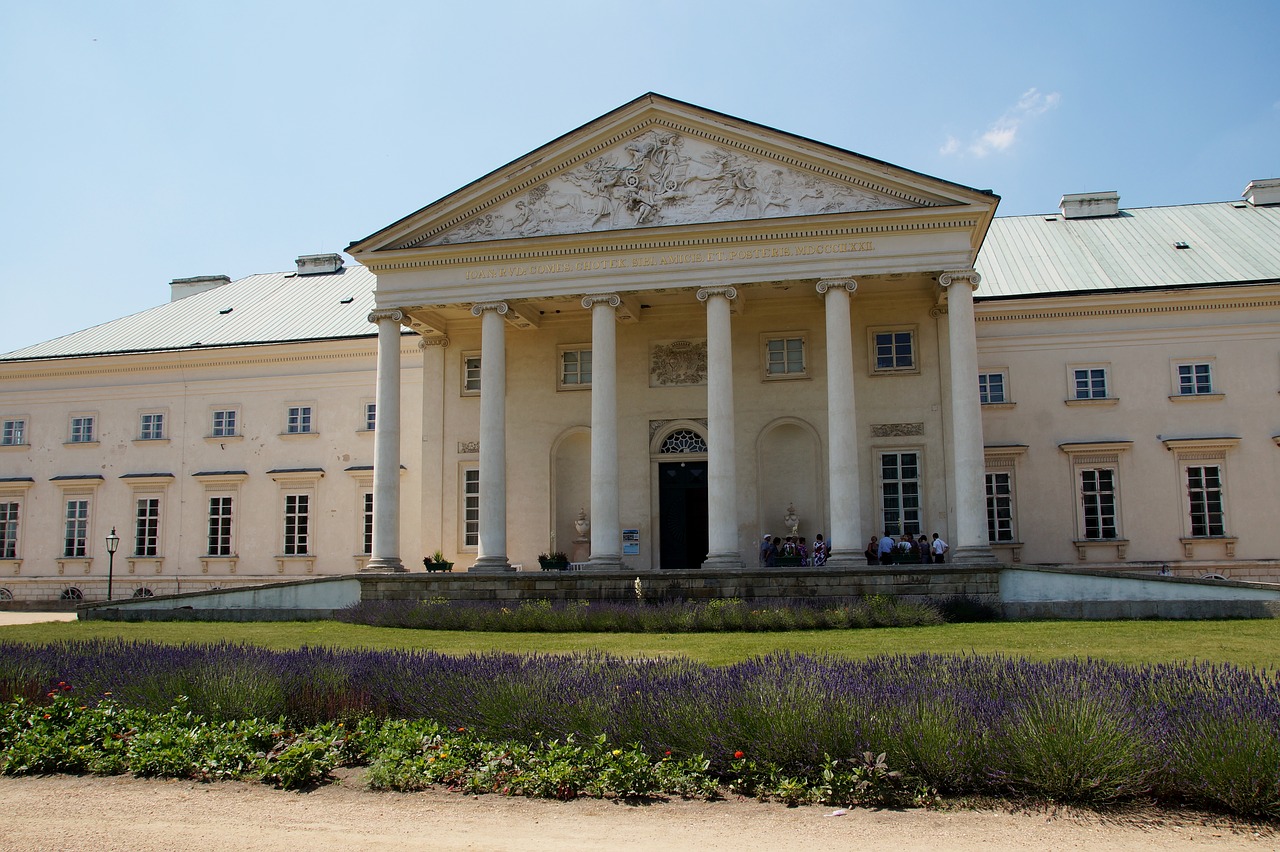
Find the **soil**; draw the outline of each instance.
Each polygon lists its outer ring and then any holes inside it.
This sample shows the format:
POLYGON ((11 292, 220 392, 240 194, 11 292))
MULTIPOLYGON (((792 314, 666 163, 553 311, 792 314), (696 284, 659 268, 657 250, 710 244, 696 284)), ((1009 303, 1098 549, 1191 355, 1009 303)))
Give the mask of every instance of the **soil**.
POLYGON ((860 848, 911 850, 1032 849, 1036 850, 1275 849, 1280 847, 1278 826, 1250 824, 1202 814, 1131 809, 1107 814, 1063 808, 1001 806, 972 809, 885 811, 851 809, 839 816, 832 807, 795 807, 737 799, 713 802, 669 800, 641 804, 607 800, 547 801, 489 795, 477 797, 437 790, 411 794, 369 791, 360 772, 348 771, 335 783, 304 793, 280 791, 261 784, 64 776, 0 779, 0 846, 7 850, 316 850, 558 850, 765 850, 802 849, 806 852, 860 848))

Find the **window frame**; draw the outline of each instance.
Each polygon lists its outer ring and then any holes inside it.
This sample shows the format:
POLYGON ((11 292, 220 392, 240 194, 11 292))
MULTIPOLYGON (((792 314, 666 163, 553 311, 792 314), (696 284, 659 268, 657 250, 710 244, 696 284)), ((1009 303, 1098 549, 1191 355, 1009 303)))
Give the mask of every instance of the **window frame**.
POLYGON ((481 393, 481 352, 477 350, 461 352, 459 361, 460 369, 459 377, 460 381, 460 396, 469 397, 478 397, 481 393), (470 365, 474 361, 474 371, 470 365))
MULTIPOLYGON (((1085 442, 1060 444, 1059 449, 1067 454, 1070 464, 1075 520, 1075 536, 1073 543, 1077 548, 1079 560, 1086 560, 1091 547, 1115 547, 1117 559, 1124 560, 1129 542, 1125 535, 1123 488, 1123 458, 1132 445, 1130 441, 1114 442, 1085 442), (1111 524, 1114 534, 1110 537, 1089 536, 1089 520, 1086 505, 1085 472, 1110 471, 1110 492, 1112 501, 1111 524)), ((1099 510, 1103 507, 1099 501, 1099 510)))
POLYGON ((593 370, 592 347, 588 344, 570 344, 557 346, 557 391, 569 391, 590 390, 592 386, 593 370), (578 360, 576 374, 578 381, 571 382, 567 380, 567 360, 569 356, 575 356, 578 360), (582 373, 582 358, 585 353, 588 364, 586 372, 588 377, 586 382, 581 381, 582 373))
POLYGON ((921 355, 919 343, 919 327, 914 324, 872 326, 867 328, 868 340, 869 370, 871 375, 904 375, 919 374, 921 370, 921 355), (895 353, 890 356, 897 360, 896 348, 898 344, 897 335, 907 334, 910 351, 911 364, 907 366, 898 366, 880 367, 879 362, 879 348, 881 344, 878 339, 881 335, 893 335, 890 345, 895 348, 895 353))
POLYGON ((210 409, 210 427, 209 438, 220 440, 239 438, 243 437, 241 429, 241 413, 240 406, 217 406, 210 409), (230 415, 231 422, 230 431, 226 431, 226 415, 230 415), (219 415, 223 415, 223 425, 219 425, 219 415))
POLYGON ((66 445, 73 446, 91 446, 99 443, 98 430, 98 417, 96 412, 72 412, 68 418, 68 434, 66 445))
POLYGON ((146 409, 139 411, 138 432, 136 440, 148 442, 157 441, 165 441, 169 439, 168 430, 168 413, 166 409, 146 409), (148 434, 149 430, 153 434, 148 434))
POLYGON ((286 404, 285 413, 284 430, 281 434, 288 437, 310 436, 319 434, 316 412, 316 405, 312 402, 291 402, 286 404))
POLYGON ((761 381, 781 381, 805 379, 810 378, 810 359, 808 331, 779 331, 760 334, 761 381), (769 347, 775 343, 782 343, 781 349, 783 370, 776 373, 771 371, 773 350, 769 347), (800 355, 800 369, 791 369, 789 355, 791 351, 787 346, 793 341, 797 342, 800 355))
POLYGON ((480 503, 481 499, 479 469, 479 464, 472 462, 459 463, 458 483, 458 540, 460 552, 478 552, 480 529, 480 503))
POLYGON ((1013 404, 1009 390, 1009 372, 1007 368, 992 368, 983 370, 978 373, 978 387, 980 404, 984 406, 998 406, 1013 404), (999 377, 999 399, 992 398, 991 387, 991 377, 999 377))
POLYGON ((1110 363, 1080 363, 1067 366, 1067 404, 1101 404, 1114 403, 1117 399, 1114 389, 1110 363), (1094 372, 1101 373, 1102 382, 1101 395, 1093 393, 1094 372), (1087 374, 1085 378, 1087 394, 1081 395, 1081 373, 1087 374))
POLYGON ((25 415, 14 415, 0 418, 0 447, 7 448, 29 447, 29 417, 25 415))
POLYGON ((0 560, 13 561, 20 561, 22 557, 22 535, 23 525, 22 520, 25 513, 25 495, 10 492, 0 493, 0 560))
POLYGON ((1202 438, 1163 438, 1162 443, 1174 456, 1180 488, 1181 535, 1179 541, 1183 545, 1185 558, 1192 559, 1196 548, 1218 543, 1227 558, 1234 558, 1237 537, 1231 533, 1230 478, 1228 471, 1229 453, 1241 442, 1238 437, 1225 436, 1202 438), (1194 501, 1192 497, 1189 473, 1190 468, 1216 467, 1218 471, 1221 530, 1200 535, 1196 530, 1194 501))
POLYGON ((925 506, 924 447, 884 447, 875 449, 879 528, 875 531, 879 536, 887 532, 895 536, 910 534, 914 538, 924 533, 926 513, 925 506), (904 478, 900 476, 893 480, 885 480, 885 458, 896 455, 899 459, 894 468, 900 471, 902 467, 901 457, 908 454, 914 455, 915 477, 904 478), (890 482, 898 484, 898 492, 894 498, 899 504, 896 509, 900 516, 898 521, 891 523, 889 519, 889 494, 885 484, 890 482), (914 483, 914 520, 908 521, 907 490, 901 486, 905 483, 914 483), (907 529, 913 525, 916 529, 907 529))
POLYGON ((1172 386, 1169 397, 1170 401, 1211 400, 1220 400, 1226 397, 1219 385, 1216 366, 1216 360, 1213 356, 1189 359, 1174 359, 1170 364, 1172 386), (1209 385, 1203 389, 1198 389, 1200 384, 1196 375, 1196 368, 1203 368, 1209 385), (1188 377, 1183 375, 1184 370, 1189 370, 1188 377), (1189 382, 1184 384, 1184 378, 1189 378, 1189 382))
POLYGON ((362 403, 363 418, 361 427, 358 431, 371 433, 376 431, 376 413, 377 407, 376 400, 370 400, 366 399, 362 403))

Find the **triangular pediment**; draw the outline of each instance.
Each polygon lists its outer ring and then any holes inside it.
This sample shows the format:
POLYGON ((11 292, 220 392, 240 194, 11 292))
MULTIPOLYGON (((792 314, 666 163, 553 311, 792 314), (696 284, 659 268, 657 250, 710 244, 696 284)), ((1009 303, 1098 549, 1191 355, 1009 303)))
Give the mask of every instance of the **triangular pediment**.
POLYGON ((572 132, 352 246, 353 253, 408 250, 494 241, 642 229, 971 204, 979 192, 822 144, 655 95, 647 95, 572 132))

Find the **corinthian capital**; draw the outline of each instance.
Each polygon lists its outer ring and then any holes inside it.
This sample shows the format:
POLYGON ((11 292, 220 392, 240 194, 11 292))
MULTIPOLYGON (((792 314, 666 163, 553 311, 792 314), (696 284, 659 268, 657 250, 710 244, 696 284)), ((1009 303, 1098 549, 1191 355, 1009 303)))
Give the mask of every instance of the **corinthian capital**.
POLYGON ((944 288, 949 288, 953 283, 962 282, 968 282, 972 289, 976 291, 981 281, 981 275, 973 269, 968 270, 950 271, 942 274, 939 278, 939 284, 944 288))
POLYGON ((475 303, 471 309, 472 314, 478 317, 487 311, 492 311, 500 315, 506 315, 509 309, 507 302, 503 301, 492 301, 488 302, 475 303))
POLYGON ((377 309, 368 314, 368 321, 375 324, 385 320, 390 320, 401 324, 405 318, 404 313, 397 309, 377 309))

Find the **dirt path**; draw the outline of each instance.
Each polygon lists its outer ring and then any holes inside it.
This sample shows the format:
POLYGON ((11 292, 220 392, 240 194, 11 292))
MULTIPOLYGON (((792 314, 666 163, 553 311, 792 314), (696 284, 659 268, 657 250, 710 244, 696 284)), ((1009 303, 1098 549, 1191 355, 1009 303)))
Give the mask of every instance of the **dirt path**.
POLYGON ((1083 812, 924 811, 884 812, 856 810, 834 817, 830 807, 793 808, 750 801, 695 802, 671 801, 643 806, 591 799, 565 803, 494 796, 471 797, 440 791, 411 794, 374 793, 364 788, 358 775, 302 795, 253 784, 80 777, 0 778, 0 848, 7 850, 290 850, 558 850, 768 850, 801 849, 807 852, 869 848, 897 850, 1060 849, 1152 850, 1173 848, 1218 849, 1277 849, 1280 836, 1275 830, 1186 815, 1104 816, 1083 812))

